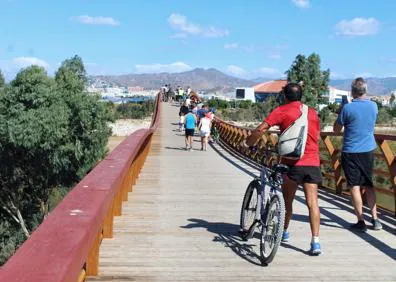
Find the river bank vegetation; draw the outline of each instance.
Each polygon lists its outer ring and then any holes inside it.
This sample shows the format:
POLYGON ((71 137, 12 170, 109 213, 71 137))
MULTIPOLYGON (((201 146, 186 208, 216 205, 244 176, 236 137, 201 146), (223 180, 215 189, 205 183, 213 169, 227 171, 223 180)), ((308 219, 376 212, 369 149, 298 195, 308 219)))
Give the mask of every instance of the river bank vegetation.
POLYGON ((105 103, 101 102, 99 96, 85 93, 86 73, 81 57, 76 56, 64 61, 56 72, 54 77, 49 76, 44 68, 33 66, 21 70, 12 81, 6 84, 1 75, 0 84, 0 265, 4 263, 30 235, 71 188, 85 176, 107 153, 106 147, 111 130, 108 124, 114 120, 114 116, 105 103))

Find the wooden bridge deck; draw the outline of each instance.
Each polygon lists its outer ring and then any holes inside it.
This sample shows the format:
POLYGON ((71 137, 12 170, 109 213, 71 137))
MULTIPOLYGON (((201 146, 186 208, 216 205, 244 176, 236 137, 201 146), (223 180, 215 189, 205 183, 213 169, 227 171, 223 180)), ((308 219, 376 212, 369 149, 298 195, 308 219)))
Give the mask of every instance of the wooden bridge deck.
MULTIPOLYGON (((219 147, 215 150, 210 147, 207 152, 194 151, 188 152, 183 150, 184 140, 176 125, 178 108, 163 104, 161 127, 155 137, 151 151, 137 183, 129 195, 129 201, 123 204, 123 215, 115 219, 114 228, 114 238, 103 240, 100 251, 100 276, 90 281, 262 281, 396 281, 396 252, 395 219, 390 215, 382 215, 385 230, 379 231, 370 230, 364 234, 356 234, 345 228, 355 219, 348 199, 325 192, 320 192, 321 220, 321 240, 324 254, 316 258, 307 255, 310 237, 307 210, 304 204, 303 192, 298 191, 294 206, 294 216, 289 229, 291 233, 290 243, 280 248, 273 263, 267 267, 260 266, 257 257, 259 249, 256 238, 247 242, 241 241, 237 234, 241 201, 246 187, 252 177, 257 172, 232 156, 219 147)), ((200 147, 199 142, 194 142, 196 149, 200 147)))

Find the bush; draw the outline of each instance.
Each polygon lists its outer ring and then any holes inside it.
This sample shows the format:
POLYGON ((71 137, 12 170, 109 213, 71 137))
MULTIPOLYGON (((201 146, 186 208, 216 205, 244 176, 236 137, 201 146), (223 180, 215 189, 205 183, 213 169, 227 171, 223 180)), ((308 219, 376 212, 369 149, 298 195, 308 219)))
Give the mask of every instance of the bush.
POLYGON ((209 99, 207 103, 210 108, 223 109, 227 109, 231 107, 230 104, 230 102, 216 98, 214 99, 209 99))
MULTIPOLYGON (((263 103, 254 103, 250 101, 239 101, 237 104, 237 108, 220 108, 220 111, 216 112, 216 116, 217 115, 224 120, 237 121, 260 122, 264 120, 264 119, 278 104, 275 98, 271 97, 263 103)), ((209 100, 219 104, 222 104, 218 102, 223 100, 214 101, 216 100, 209 100)))
POLYGON ((153 114, 154 110, 155 103, 154 100, 147 100, 149 101, 144 101, 137 103, 130 102, 118 105, 115 108, 115 115, 117 119, 143 119, 149 117, 153 114))
POLYGON ((377 122, 375 122, 379 125, 385 125, 390 124, 392 120, 392 116, 390 111, 386 108, 382 107, 378 109, 378 113, 377 122))

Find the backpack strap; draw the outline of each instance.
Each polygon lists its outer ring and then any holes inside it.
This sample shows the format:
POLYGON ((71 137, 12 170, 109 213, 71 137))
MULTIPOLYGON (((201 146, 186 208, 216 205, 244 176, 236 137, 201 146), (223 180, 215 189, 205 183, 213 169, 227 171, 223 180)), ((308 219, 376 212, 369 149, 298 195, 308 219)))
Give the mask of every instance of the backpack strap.
POLYGON ((301 109, 303 119, 305 116, 307 119, 308 115, 308 106, 304 104, 302 104, 301 109))

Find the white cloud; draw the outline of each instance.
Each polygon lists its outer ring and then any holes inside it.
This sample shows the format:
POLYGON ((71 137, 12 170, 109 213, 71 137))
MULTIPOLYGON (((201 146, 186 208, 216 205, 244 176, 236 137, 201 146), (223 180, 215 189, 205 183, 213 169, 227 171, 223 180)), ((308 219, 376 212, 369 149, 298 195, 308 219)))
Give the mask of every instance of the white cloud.
POLYGON ((239 76, 243 76, 247 74, 246 70, 245 70, 242 68, 235 65, 229 65, 227 68, 227 72, 233 75, 239 76))
POLYGON ((174 62, 176 63, 166 64, 155 64, 135 65, 136 71, 138 73, 158 73, 165 72, 174 73, 187 71, 192 69, 192 67, 187 64, 183 62, 174 62))
POLYGON ((280 75, 280 73, 278 69, 266 67, 263 67, 259 68, 258 72, 264 75, 267 75, 271 76, 280 75))
POLYGON ((377 33, 379 31, 380 25, 379 21, 374 18, 355 18, 351 20, 343 20, 337 23, 335 27, 336 33, 336 35, 343 36, 362 36, 373 35, 377 33))
POLYGON ((292 3, 296 6, 300 8, 308 8, 310 7, 310 3, 309 0, 292 0, 292 3))
POLYGON ((171 14, 168 19, 168 22, 171 26, 173 28, 176 30, 179 30, 185 33, 190 34, 198 34, 202 32, 202 30, 200 26, 189 22, 186 16, 179 14, 171 14))
POLYGON ((44 68, 48 71, 50 68, 50 64, 44 60, 34 57, 17 57, 7 60, 0 60, 0 68, 6 78, 6 80, 12 80, 15 76, 21 69, 26 68, 32 65, 36 65, 44 68))
POLYGON ((238 47, 238 43, 231 43, 229 44, 225 44, 224 47, 226 49, 237 49, 238 47))
POLYGON ((280 54, 278 53, 272 53, 268 55, 268 57, 269 59, 278 60, 282 58, 280 54))
POLYGON ((12 58, 11 63, 12 67, 20 69, 20 68, 24 68, 28 67, 32 65, 36 65, 42 67, 46 69, 48 69, 50 65, 45 61, 41 59, 34 57, 17 57, 13 59, 12 58))
POLYGON ((98 16, 94 17, 86 15, 82 15, 80 16, 70 18, 72 19, 72 20, 82 24, 95 25, 102 25, 115 26, 119 26, 120 24, 120 22, 111 17, 98 16))
POLYGON ((180 14, 172 13, 168 19, 168 23, 172 28, 178 32, 178 33, 171 37, 177 38, 177 34, 192 35, 207 37, 224 37, 230 35, 228 30, 212 26, 206 27, 193 23, 188 20, 186 16, 180 14))
POLYGON ((229 36, 229 32, 227 29, 223 29, 212 26, 211 26, 206 29, 203 30, 202 35, 205 37, 222 37, 229 36))

